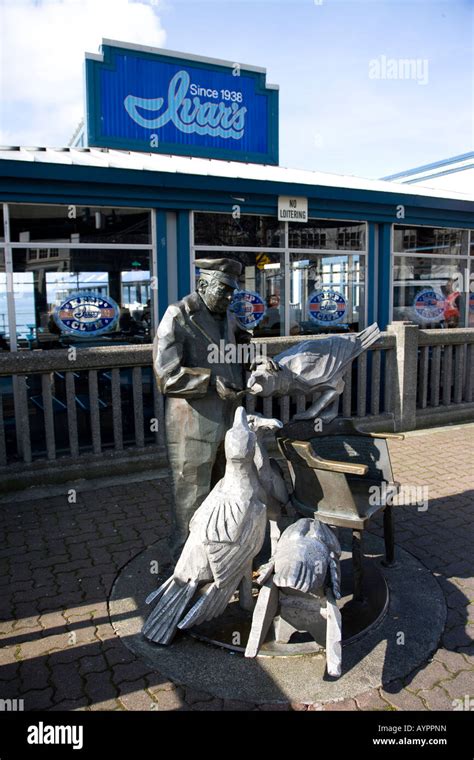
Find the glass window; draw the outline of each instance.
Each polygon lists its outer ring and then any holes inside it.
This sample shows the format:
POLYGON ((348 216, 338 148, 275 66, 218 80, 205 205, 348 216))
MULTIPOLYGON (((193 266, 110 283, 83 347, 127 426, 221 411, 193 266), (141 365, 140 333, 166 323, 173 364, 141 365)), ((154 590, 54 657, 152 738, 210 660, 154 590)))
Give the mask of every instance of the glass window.
POLYGON ((17 332, 20 348, 59 348, 80 341, 80 345, 95 345, 113 342, 126 343, 149 342, 151 338, 150 281, 150 250, 60 249, 40 249, 45 256, 31 259, 31 249, 13 249, 13 262, 17 332), (94 337, 93 333, 87 333, 86 339, 78 333, 71 334, 58 325, 54 317, 56 309, 69 298, 73 298, 78 291, 85 291, 113 299, 119 308, 118 318, 115 325, 94 337))
MULTIPOLYGON (((470 263, 470 274, 468 292, 467 296, 468 298, 468 327, 474 327, 474 259, 472 259, 470 263)), ((472 237, 474 238, 474 233, 472 233, 472 237)), ((474 243, 474 239, 472 242, 474 243)))
POLYGON ((365 257, 358 254, 336 255, 332 256, 316 253, 291 252, 290 257, 290 334, 313 334, 323 332, 332 332, 357 331, 365 327, 365 257))
POLYGON ((99 207, 90 207, 71 205, 43 205, 9 204, 11 242, 45 242, 54 241, 66 243, 109 243, 146 245, 151 243, 151 235, 150 212, 138 209, 99 207))
POLYGON ((307 224, 301 223, 289 223, 289 247, 294 248, 337 250, 365 250, 366 244, 366 225, 358 222, 336 222, 310 220, 307 224))
POLYGON ((425 327, 462 327, 465 323, 466 301, 466 289, 463 285, 466 278, 466 260, 454 258, 440 258, 398 256, 394 257, 394 288, 393 319, 413 321, 425 327))
MULTIPOLYGON (((216 258, 225 257, 237 260, 242 264, 242 272, 239 285, 241 290, 258 294, 263 302, 263 315, 253 330, 254 337, 276 336, 285 335, 284 324, 284 254, 265 252, 260 253, 240 251, 200 251, 196 253, 196 258, 216 258)), ((200 270, 196 268, 196 283, 200 270)))
POLYGON ((468 231, 464 230, 445 228, 434 228, 417 226, 413 227, 397 225, 394 229, 394 253, 444 254, 449 255, 467 255, 468 247, 468 231))
POLYGON ((194 239, 195 245, 224 246, 261 247, 277 248, 284 246, 284 223, 280 223, 274 216, 242 215, 238 218, 234 218, 232 214, 216 213, 207 213, 195 212, 194 217, 194 239))
POLYGON ((4 233, 4 220, 3 205, 0 201, 0 242, 4 242, 5 238, 4 233))

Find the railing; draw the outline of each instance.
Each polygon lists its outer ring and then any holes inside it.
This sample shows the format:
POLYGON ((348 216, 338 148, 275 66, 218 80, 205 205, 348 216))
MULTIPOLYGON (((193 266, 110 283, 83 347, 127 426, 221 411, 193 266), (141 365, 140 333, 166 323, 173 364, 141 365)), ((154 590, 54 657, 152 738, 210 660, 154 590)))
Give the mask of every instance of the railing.
MULTIPOLYGON (((151 345, 86 348, 85 349, 5 353, 0 356, 0 478, 9 481, 15 471, 21 478, 30 470, 61 467, 87 475, 95 463, 138 459, 146 451, 151 458, 164 447, 163 402, 153 377, 151 345)), ((474 419, 474 329, 420 330, 417 326, 394 323, 367 352, 358 358, 345 376, 345 388, 340 400, 339 415, 355 417, 370 429, 407 430, 428 425, 474 419)), ((315 399, 301 395, 264 399, 247 396, 246 407, 287 422, 294 413, 304 411, 315 399)), ((273 356, 302 339, 295 337, 258 339, 266 344, 267 356, 273 356)))
POLYGON ((76 459, 84 454, 100 455, 111 448, 117 453, 129 448, 142 449, 146 446, 163 444, 162 398, 157 389, 151 365, 151 346, 121 346, 84 349, 75 351, 65 350, 11 353, 0 356, 0 466, 22 460, 26 465, 41 457, 51 462, 64 456, 76 459))

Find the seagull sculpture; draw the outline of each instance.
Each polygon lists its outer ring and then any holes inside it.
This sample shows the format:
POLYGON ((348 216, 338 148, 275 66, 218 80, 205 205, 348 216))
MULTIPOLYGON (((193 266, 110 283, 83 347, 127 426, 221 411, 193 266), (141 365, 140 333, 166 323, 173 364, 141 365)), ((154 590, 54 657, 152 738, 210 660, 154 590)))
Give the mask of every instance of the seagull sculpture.
POLYGON ((324 338, 304 341, 279 354, 272 359, 264 358, 254 363, 247 387, 249 393, 266 397, 301 393, 305 395, 317 394, 317 398, 306 411, 295 415, 294 419, 313 419, 318 416, 323 422, 329 423, 337 416, 339 399, 345 385, 343 377, 352 361, 371 346, 380 336, 378 325, 374 323, 361 332, 341 335, 337 334, 324 338))
POLYGON ((151 641, 161 644, 169 644, 178 629, 186 629, 216 617, 222 613, 240 584, 239 603, 247 610, 253 609, 252 588, 252 561, 263 545, 267 519, 264 493, 254 465, 256 435, 250 430, 244 408, 239 406, 235 413, 233 426, 227 433, 225 439, 226 469, 223 477, 195 513, 190 524, 190 533, 172 576, 146 599, 147 603, 158 602, 142 628, 143 635, 151 641))

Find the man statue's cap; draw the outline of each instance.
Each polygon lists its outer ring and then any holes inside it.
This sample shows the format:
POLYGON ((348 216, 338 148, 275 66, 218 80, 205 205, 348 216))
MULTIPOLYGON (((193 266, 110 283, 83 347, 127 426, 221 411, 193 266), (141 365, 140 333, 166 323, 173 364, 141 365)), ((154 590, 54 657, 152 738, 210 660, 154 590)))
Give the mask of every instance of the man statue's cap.
POLYGON ((195 260, 195 266, 200 268, 202 274, 217 277, 220 281, 237 289, 239 285, 238 279, 242 271, 242 264, 236 260, 227 258, 219 258, 217 259, 199 259, 195 260))

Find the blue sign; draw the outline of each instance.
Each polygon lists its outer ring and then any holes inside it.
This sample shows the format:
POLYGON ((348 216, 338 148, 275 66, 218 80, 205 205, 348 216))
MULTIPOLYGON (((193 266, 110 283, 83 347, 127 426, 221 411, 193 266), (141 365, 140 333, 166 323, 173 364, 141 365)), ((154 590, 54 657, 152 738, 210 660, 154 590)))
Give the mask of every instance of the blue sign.
POLYGON ((423 321, 436 322, 440 321, 444 318, 445 302, 445 298, 443 294, 431 288, 423 290, 416 295, 413 305, 417 317, 423 321))
POLYGON ((81 337, 97 336, 113 329, 119 317, 120 309, 116 302, 108 296, 101 296, 96 293, 85 291, 80 291, 72 294, 54 310, 54 319, 62 332, 81 337))
POLYGON ((253 329, 258 324, 265 314, 266 310, 265 303, 259 294, 251 291, 237 290, 234 294, 230 308, 235 314, 241 326, 247 329, 253 329))
POLYGON ((102 45, 102 56, 86 54, 87 142, 92 146, 273 164, 278 164, 278 88, 266 84, 265 70, 170 52, 108 41, 102 45))
POLYGON ((334 290, 326 289, 327 290, 316 291, 308 298, 308 313, 310 318, 317 323, 322 324, 334 323, 339 321, 345 317, 347 307, 346 301, 342 294, 334 290))

